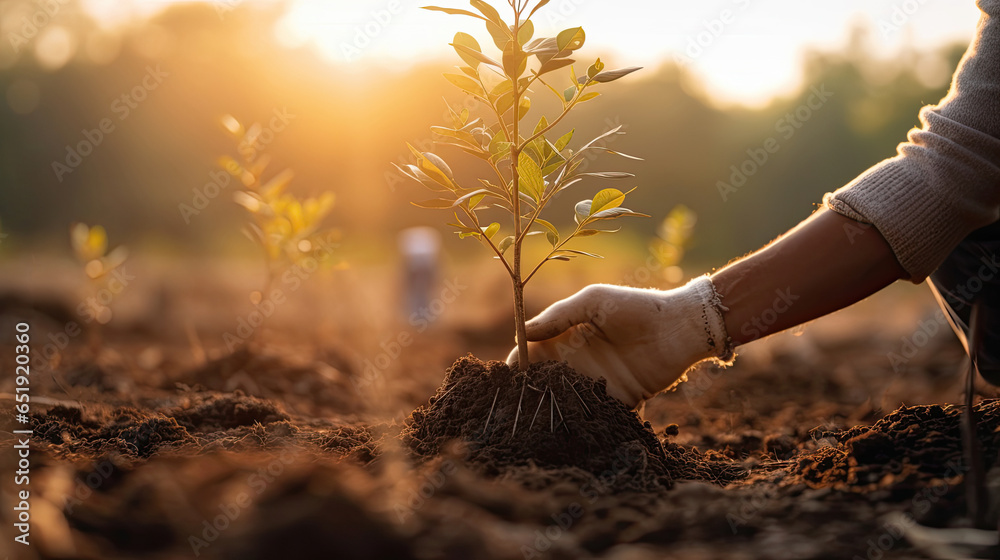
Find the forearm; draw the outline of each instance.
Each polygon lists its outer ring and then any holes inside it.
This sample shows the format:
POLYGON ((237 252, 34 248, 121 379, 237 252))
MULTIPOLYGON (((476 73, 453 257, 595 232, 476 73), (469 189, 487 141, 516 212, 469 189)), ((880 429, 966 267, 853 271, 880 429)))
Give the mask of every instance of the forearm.
POLYGON ((725 320, 727 330, 734 344, 741 345, 812 320, 860 301, 895 281, 907 277, 888 244, 876 229, 823 208, 768 246, 724 268, 713 275, 712 279, 726 307, 725 320))

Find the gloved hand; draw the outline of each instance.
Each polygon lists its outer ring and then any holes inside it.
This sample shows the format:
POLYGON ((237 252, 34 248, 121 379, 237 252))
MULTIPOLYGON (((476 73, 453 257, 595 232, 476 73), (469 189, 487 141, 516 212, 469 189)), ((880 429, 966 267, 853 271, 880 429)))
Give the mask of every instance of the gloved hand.
MULTIPOLYGON (((666 291, 599 284, 589 286, 570 297, 554 304, 527 323, 527 336, 529 340, 529 359, 533 362, 553 360, 566 361, 579 373, 590 377, 607 379, 607 393, 633 408, 660 392, 675 385, 692 365, 705 360, 713 360, 725 365, 731 364, 735 354, 721 313, 726 310, 708 275, 693 280, 683 287, 666 291)), ((518 362, 517 347, 507 357, 507 363, 512 366, 518 362)))

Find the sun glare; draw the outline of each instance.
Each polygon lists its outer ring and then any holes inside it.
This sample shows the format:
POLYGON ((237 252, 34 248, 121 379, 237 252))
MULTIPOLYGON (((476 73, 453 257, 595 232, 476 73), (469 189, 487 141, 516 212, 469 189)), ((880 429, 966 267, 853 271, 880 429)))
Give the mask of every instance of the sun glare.
MULTIPOLYGON (((653 67, 668 59, 682 64, 703 81, 705 90, 719 102, 760 105, 801 85, 801 54, 808 48, 842 49, 853 23, 862 20, 872 31, 879 47, 887 53, 910 42, 914 36, 929 37, 937 44, 970 37, 979 13, 971 1, 960 9, 928 5, 913 13, 895 14, 889 7, 853 0, 827 8, 821 17, 811 13, 814 8, 782 0, 759 4, 743 0, 710 0, 699 4, 623 0, 612 9, 604 4, 574 0, 551 3, 547 14, 539 19, 540 33, 553 33, 565 27, 580 25, 601 42, 590 46, 605 53, 617 53, 622 60, 653 67), (895 32, 894 21, 902 16, 908 33, 895 32)), ((363 72, 367 62, 389 62, 406 69, 419 57, 432 58, 450 56, 446 43, 462 25, 456 18, 417 9, 420 4, 406 0, 356 0, 349 2, 321 0, 290 0, 287 12, 274 23, 274 42, 285 48, 313 47, 327 62, 363 72)), ((85 9, 108 29, 153 15, 172 4, 193 0, 83 0, 85 9)), ((57 67, 69 45, 59 36, 51 37, 43 58, 46 64, 57 67)), ((216 0, 233 10, 245 4, 273 2, 277 0, 216 0)), ((458 6, 464 2, 441 1, 432 3, 458 6)), ((489 43, 485 30, 476 36, 489 43)))

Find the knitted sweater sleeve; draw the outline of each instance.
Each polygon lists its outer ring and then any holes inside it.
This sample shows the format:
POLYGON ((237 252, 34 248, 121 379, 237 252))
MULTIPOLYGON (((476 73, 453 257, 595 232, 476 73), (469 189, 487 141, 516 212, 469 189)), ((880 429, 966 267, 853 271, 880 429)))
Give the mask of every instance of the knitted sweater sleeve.
POLYGON ((879 163, 844 187, 824 197, 824 205, 840 214, 875 227, 890 245, 896 257, 914 283, 922 282, 970 232, 1000 220, 1000 0, 978 0, 982 13, 976 35, 954 76, 949 93, 935 106, 924 107, 920 112, 921 128, 909 131, 908 141, 899 145, 897 156, 879 163))

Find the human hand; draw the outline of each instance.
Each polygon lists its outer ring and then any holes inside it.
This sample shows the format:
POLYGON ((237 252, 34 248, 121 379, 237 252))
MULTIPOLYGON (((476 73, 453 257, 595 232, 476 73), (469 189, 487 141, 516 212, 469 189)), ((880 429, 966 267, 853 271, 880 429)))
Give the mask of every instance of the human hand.
MULTIPOLYGON (((531 362, 554 360, 566 361, 579 373, 590 377, 607 379, 607 393, 633 408, 654 395, 675 385, 692 365, 710 359, 729 365, 735 356, 725 326, 722 313, 725 308, 709 277, 704 275, 682 287, 666 291, 599 284, 589 286, 570 297, 554 304, 527 323, 528 351, 531 362)), ((519 360, 516 347, 506 359, 512 367, 519 360)))

